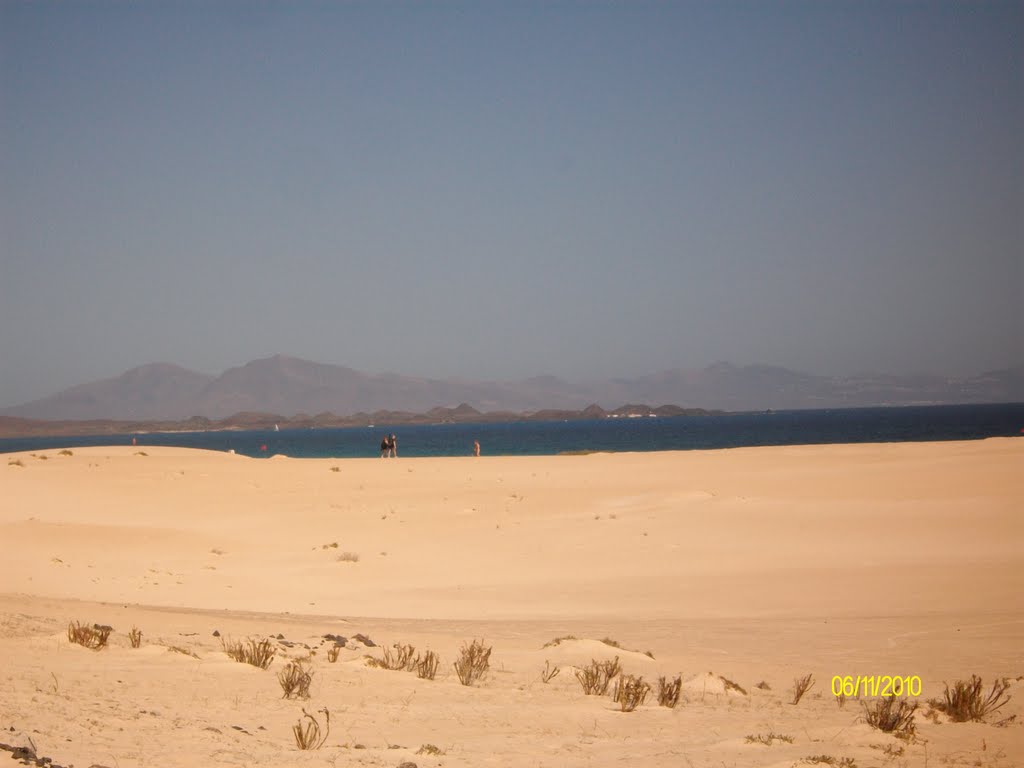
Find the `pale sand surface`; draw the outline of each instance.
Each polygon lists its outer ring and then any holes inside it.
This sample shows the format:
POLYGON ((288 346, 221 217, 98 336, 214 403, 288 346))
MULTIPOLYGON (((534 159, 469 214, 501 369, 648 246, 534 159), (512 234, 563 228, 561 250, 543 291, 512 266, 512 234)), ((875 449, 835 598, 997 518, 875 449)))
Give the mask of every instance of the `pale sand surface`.
POLYGON ((64 766, 320 765, 517 766, 790 766, 813 754, 854 759, 856 766, 1024 765, 1024 546, 1024 441, 1010 438, 956 443, 783 447, 643 454, 370 460, 266 460, 173 448, 94 448, 0 456, 0 743, 27 745, 64 766), (994 719, 1017 715, 1011 724, 931 722, 918 714, 918 739, 908 744, 866 726, 858 701, 840 708, 828 689, 832 675, 919 675, 925 699, 942 695, 943 682, 975 675, 1010 678, 1012 699, 994 719), (654 697, 634 713, 621 713, 610 699, 584 696, 570 666, 616 655, 632 674, 682 676, 687 685, 676 710, 659 707, 654 697), (443 662, 436 681, 365 666, 364 653, 381 656, 381 648, 344 648, 335 664, 326 659, 325 633, 368 635, 380 646, 401 642, 440 653, 443 662), (282 634, 288 642, 267 672, 228 660, 213 630, 232 639, 282 634), (473 689, 460 685, 451 667, 461 644, 478 636, 493 646, 492 671, 473 689), (312 699, 284 701, 276 675, 288 657, 307 656, 314 649, 312 699), (303 709, 332 711, 332 734, 319 752, 299 752, 290 734, 303 709), (110 647, 96 652, 67 643, 69 620, 113 625, 110 647), (798 706, 788 704, 793 679, 810 672, 818 682, 798 706), (744 736, 773 733, 792 737, 793 743, 748 744, 744 736), (564 668, 548 685, 539 679, 546 660, 564 668), (748 694, 723 693, 718 674, 742 685, 748 694), (142 648, 131 649, 126 634, 135 625, 144 632, 142 648), (414 754, 427 742, 445 751, 443 755, 414 754), (546 648, 542 645, 563 634, 581 639, 546 648), (607 636, 620 642, 619 650, 596 641, 607 636))

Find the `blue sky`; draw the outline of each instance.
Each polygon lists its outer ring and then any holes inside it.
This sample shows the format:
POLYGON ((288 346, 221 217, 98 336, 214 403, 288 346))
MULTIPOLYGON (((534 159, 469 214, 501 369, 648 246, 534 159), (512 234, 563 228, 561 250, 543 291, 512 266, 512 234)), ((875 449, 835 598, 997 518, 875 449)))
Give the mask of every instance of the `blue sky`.
POLYGON ((719 362, 778 364, 822 375, 868 372, 964 374, 1021 363, 1024 90, 1022 3, 189 3, 0 2, 0 408, 149 362, 169 361, 209 373, 277 352, 378 372, 481 378, 625 376, 719 362))

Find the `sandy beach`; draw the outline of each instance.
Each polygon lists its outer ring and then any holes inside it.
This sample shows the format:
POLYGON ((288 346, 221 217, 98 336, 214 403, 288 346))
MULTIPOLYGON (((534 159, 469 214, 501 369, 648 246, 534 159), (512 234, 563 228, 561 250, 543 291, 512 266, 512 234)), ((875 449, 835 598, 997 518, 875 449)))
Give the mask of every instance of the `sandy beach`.
POLYGON ((257 458, 146 445, 0 455, 0 682, 0 744, 27 746, 61 766, 359 765, 372 766, 785 766, 814 764, 858 766, 1024 765, 1024 439, 1002 438, 967 442, 750 448, 710 451, 535 457, 352 459, 257 458), (899 739, 864 722, 872 696, 838 702, 829 687, 833 676, 919 676, 922 690, 913 739, 899 739), (1010 701, 984 722, 955 723, 925 703, 971 675, 1009 680, 1010 701), (574 671, 617 656, 625 674, 642 675, 655 689, 636 711, 626 712, 608 696, 585 696, 574 671), (440 654, 436 680, 368 664, 397 642, 440 654), (478 637, 492 648, 489 672, 473 686, 461 685, 453 667, 462 646, 478 637), (271 638, 277 656, 266 670, 231 660, 222 641, 271 638), (319 751, 298 750, 292 731, 306 710, 324 724, 330 710, 330 732, 319 751), (313 672, 309 699, 284 699, 277 675, 295 658, 313 672), (71 621, 113 627, 107 647, 94 651, 68 642, 71 621), (659 707, 656 683, 661 676, 684 681, 678 706, 659 707), (797 705, 792 704, 794 679, 810 673, 816 683, 797 705), (133 626, 143 633, 138 649, 128 641, 133 626), (546 664, 562 671, 545 683, 546 664))

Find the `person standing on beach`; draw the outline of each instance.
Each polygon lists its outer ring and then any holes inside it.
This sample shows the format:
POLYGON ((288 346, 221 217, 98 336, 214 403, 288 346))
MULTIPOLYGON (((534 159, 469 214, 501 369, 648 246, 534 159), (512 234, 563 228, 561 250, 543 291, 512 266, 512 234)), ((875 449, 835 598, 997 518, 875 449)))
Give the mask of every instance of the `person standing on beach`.
POLYGON ((473 446, 474 456, 479 457, 480 455, 480 444, 478 440, 474 440, 473 446))
POLYGON ((395 458, 397 455, 397 440, 395 435, 391 433, 389 443, 390 457, 395 458))
POLYGON ((391 448, 391 444, 389 439, 386 434, 382 439, 380 447, 381 453, 381 458, 385 458, 388 457, 391 448))

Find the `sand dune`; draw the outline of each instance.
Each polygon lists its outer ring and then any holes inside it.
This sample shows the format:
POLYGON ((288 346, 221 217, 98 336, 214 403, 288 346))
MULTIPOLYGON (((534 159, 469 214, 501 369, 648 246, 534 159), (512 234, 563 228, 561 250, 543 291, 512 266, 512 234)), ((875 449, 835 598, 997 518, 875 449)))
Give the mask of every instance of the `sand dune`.
POLYGON ((863 765, 1024 765, 1024 616, 1019 597, 1024 589, 1024 441, 994 439, 976 442, 734 449, 724 451, 541 457, 264 461, 226 454, 157 447, 58 450, 0 456, 0 615, 1 743, 35 748, 61 765, 400 765, 788 765, 821 754, 863 765), (992 721, 1017 716, 1010 724, 934 722, 918 712, 916 741, 901 741, 868 726, 857 700, 840 708, 829 689, 832 675, 918 675, 923 700, 941 695, 944 682, 974 675, 1011 678, 1011 700, 992 721), (590 661, 618 657, 626 674, 684 679, 678 707, 661 708, 653 696, 635 712, 623 713, 610 699, 584 696, 573 672, 590 661), (441 654, 437 680, 367 666, 366 659, 396 642, 441 654), (475 687, 461 686, 452 667, 462 644, 478 637, 493 647, 491 672, 475 687), (273 637, 278 656, 268 671, 236 663, 223 654, 221 640, 273 637), (303 709, 331 711, 331 735, 316 753, 297 750, 291 731, 303 709), (310 701, 283 700, 276 676, 290 658, 309 658, 314 674, 310 701), (113 626, 109 647, 95 652, 67 642, 71 620, 113 626), (361 632, 379 647, 349 640, 330 663, 325 633, 350 638, 361 632), (789 704, 793 679, 811 672, 817 683, 797 706, 789 704), (126 634, 134 625, 144 633, 141 648, 131 648, 126 634), (546 684, 540 677, 546 663, 563 669, 546 684), (445 754, 416 753, 430 743, 445 754))

